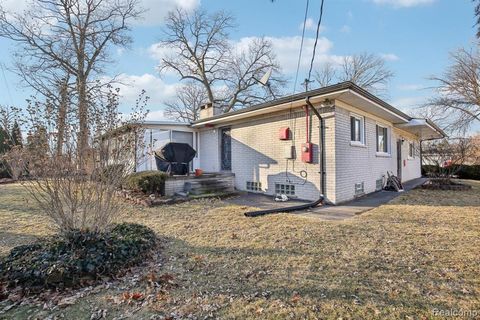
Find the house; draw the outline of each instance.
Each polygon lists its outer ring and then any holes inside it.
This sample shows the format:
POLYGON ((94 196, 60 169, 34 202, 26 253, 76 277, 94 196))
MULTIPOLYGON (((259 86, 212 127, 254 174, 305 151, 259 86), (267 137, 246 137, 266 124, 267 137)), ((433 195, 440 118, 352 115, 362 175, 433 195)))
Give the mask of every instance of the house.
MULTIPOLYGON (((413 118, 351 82, 344 82, 338 84, 285 97, 247 108, 223 114, 216 106, 209 104, 201 108, 200 119, 190 124, 147 125, 146 140, 153 150, 160 145, 161 137, 168 137, 172 142, 179 133, 198 151, 191 169, 200 168, 206 172, 226 172, 234 174, 235 189, 272 195, 279 193, 305 200, 315 200, 323 193, 329 202, 336 204, 382 189, 388 171, 395 174, 405 182, 421 176, 421 141, 440 138, 446 135, 430 120, 413 118)), ((153 165, 139 166, 137 170, 154 169, 153 165)))

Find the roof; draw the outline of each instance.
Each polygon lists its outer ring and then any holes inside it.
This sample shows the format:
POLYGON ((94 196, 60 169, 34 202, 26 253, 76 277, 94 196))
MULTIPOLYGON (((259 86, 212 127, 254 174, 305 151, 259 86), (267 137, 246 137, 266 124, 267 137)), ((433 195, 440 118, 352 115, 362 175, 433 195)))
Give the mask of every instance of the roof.
POLYGON ((192 123, 194 125, 202 123, 202 122, 220 119, 246 113, 278 105, 306 99, 308 97, 323 95, 331 93, 335 93, 344 90, 351 90, 403 118, 409 120, 413 119, 411 117, 384 101, 376 96, 372 94, 350 81, 340 83, 304 92, 287 96, 250 107, 218 115, 204 119, 197 120, 192 123))
MULTIPOLYGON (((191 125, 198 128, 207 125, 222 124, 234 120, 241 119, 288 109, 296 102, 296 106, 305 105, 305 98, 313 99, 317 97, 317 101, 325 101, 326 99, 342 101, 387 120, 396 125, 401 125, 408 129, 413 126, 412 122, 417 126, 415 119, 376 96, 370 93, 352 82, 348 81, 333 85, 312 90, 305 92, 287 96, 260 104, 226 113, 194 121, 191 125)), ((423 127, 426 127, 433 132, 435 137, 445 137, 446 135, 440 128, 431 121, 427 119, 423 119, 423 127)))

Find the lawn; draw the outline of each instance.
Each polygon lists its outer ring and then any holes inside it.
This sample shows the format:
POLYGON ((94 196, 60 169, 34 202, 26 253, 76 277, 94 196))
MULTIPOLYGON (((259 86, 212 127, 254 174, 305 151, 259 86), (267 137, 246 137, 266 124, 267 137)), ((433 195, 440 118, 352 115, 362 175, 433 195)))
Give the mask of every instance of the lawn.
MULTIPOLYGON (((132 209, 126 220, 142 223, 152 227, 163 240, 159 256, 152 262, 111 283, 84 291, 45 298, 40 297, 29 304, 18 305, 6 311, 7 302, 0 303, 0 318, 43 318, 50 315, 70 319, 110 318, 155 319, 169 318, 272 319, 407 319, 466 318, 480 312, 480 183, 468 181, 474 189, 462 192, 414 190, 397 198, 388 204, 345 221, 333 222, 286 214, 271 215, 257 218, 246 218, 242 214, 250 208, 231 205, 220 200, 202 200, 166 207, 132 209), (168 284, 159 289, 152 286, 152 278, 167 279, 168 284), (141 294, 141 299, 130 299, 132 291, 141 294), (75 299, 66 304, 64 296, 75 295, 75 299)), ((6 254, 12 247, 54 232, 46 218, 36 210, 21 187, 14 185, 0 186, 0 254, 6 254)))

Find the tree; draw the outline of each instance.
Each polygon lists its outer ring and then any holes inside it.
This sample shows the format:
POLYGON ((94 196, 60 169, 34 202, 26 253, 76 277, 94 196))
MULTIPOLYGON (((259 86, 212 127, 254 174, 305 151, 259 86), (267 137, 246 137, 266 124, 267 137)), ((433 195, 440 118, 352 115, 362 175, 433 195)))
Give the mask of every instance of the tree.
POLYGON ((2 155, 7 152, 10 148, 10 141, 8 133, 3 127, 4 126, 0 125, 0 155, 2 155))
POLYGON ((473 49, 467 50, 463 48, 456 51, 451 54, 451 61, 445 72, 440 76, 434 76, 430 79, 437 83, 435 90, 435 95, 424 107, 436 120, 443 123, 446 130, 454 132, 459 131, 464 132, 473 124, 480 121, 480 56, 477 49, 473 49))
POLYGON ((176 91, 176 99, 166 103, 165 116, 176 120, 189 123, 198 120, 199 117, 200 107, 208 101, 208 97, 203 87, 193 82, 189 82, 176 91))
POLYGON ((229 38, 229 31, 235 26, 233 17, 223 12, 208 14, 204 11, 197 10, 190 14, 180 8, 169 13, 166 19, 165 32, 160 44, 164 49, 171 50, 171 54, 163 57, 160 66, 160 72, 168 70, 176 73, 182 80, 193 82, 202 86, 209 102, 223 106, 223 111, 228 112, 237 107, 250 105, 271 98, 273 93, 277 92, 283 84, 283 80, 277 76, 280 70, 274 55, 271 43, 266 38, 254 39, 243 48, 233 46, 229 38), (257 81, 271 69, 273 73, 269 87, 262 87, 257 81))
POLYGON ((88 148, 89 130, 89 103, 88 86, 95 77, 103 73, 103 68, 109 61, 109 49, 113 46, 125 47, 132 41, 128 34, 129 24, 132 20, 138 19, 142 12, 138 0, 119 0, 113 1, 91 0, 37 0, 32 5, 30 9, 20 14, 6 12, 0 6, 0 36, 14 41, 18 44, 23 55, 33 60, 35 65, 39 65, 39 61, 49 61, 55 66, 62 69, 66 74, 70 74, 75 78, 76 108, 78 124, 77 156, 81 165, 84 150, 88 148))
POLYGON ((368 91, 379 93, 383 91, 385 87, 394 75, 394 73, 387 68, 385 59, 374 54, 366 53, 362 53, 344 57, 340 63, 336 68, 330 63, 323 64, 323 67, 316 71, 315 78, 321 86, 325 86, 333 84, 335 82, 351 81, 364 89, 368 91))
POLYGON ((15 121, 11 132, 12 146, 17 146, 22 147, 23 145, 23 139, 21 129, 17 121, 15 121))
POLYGON ((476 21, 476 23, 475 23, 478 29, 477 30, 476 37, 479 38, 480 38, 480 5, 480 1, 476 0, 472 0, 472 2, 476 2, 474 10, 476 21))

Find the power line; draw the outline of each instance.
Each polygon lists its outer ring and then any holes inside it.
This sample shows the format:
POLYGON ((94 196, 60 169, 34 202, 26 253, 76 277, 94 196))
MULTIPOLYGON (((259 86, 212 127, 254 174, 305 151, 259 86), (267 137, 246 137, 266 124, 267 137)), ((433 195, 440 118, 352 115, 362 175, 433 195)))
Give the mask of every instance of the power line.
POLYGON ((306 86, 308 86, 308 82, 309 84, 311 78, 311 74, 313 67, 314 62, 316 53, 316 49, 318 41, 321 23, 322 22, 323 12, 324 0, 322 0, 321 3, 320 10, 320 14, 317 26, 316 32, 316 36, 314 44, 312 57, 311 59, 310 66, 309 70, 308 77, 306 80, 306 86))
POLYGON ((10 100, 10 104, 13 105, 13 101, 11 93, 6 77, 3 63, 0 62, 0 68, 2 69, 3 79, 4 80, 8 95, 10 100))
POLYGON ((305 36, 306 26, 308 14, 309 6, 309 0, 306 1, 306 6, 304 18, 302 34, 301 43, 300 47, 298 60, 297 63, 296 72, 294 84, 293 93, 294 94, 296 90, 297 80, 298 82, 298 77, 301 61, 303 49, 304 40, 305 36))

